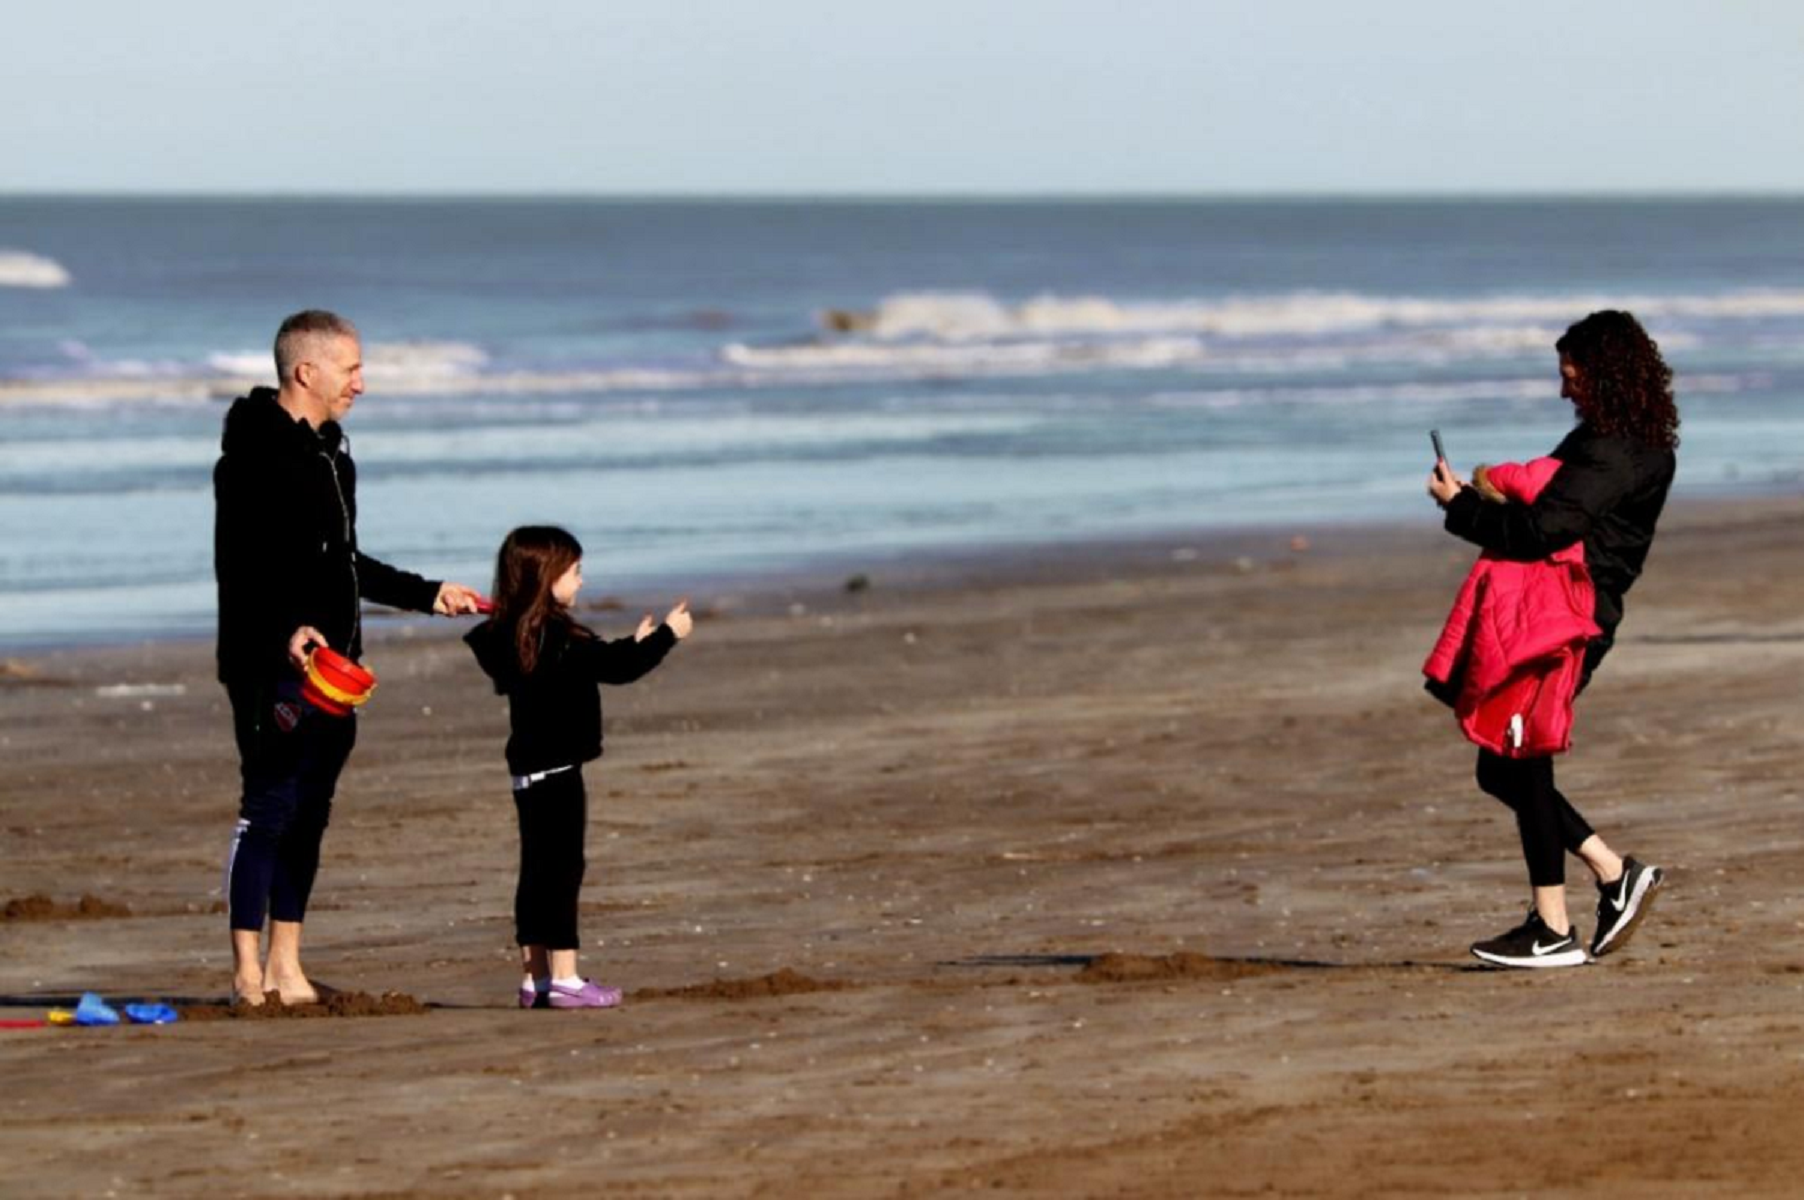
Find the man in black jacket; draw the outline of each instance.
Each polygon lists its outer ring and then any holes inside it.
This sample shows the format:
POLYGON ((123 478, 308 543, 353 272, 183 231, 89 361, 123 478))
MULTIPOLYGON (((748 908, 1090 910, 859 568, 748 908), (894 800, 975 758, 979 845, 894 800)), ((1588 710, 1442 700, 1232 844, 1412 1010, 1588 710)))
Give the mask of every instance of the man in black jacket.
POLYGON ((327 714, 300 699, 301 670, 309 644, 323 644, 355 660, 361 654, 361 601, 448 615, 476 611, 477 593, 459 584, 435 582, 390 566, 361 552, 356 540, 355 469, 340 423, 363 389, 360 339, 354 326, 335 314, 311 309, 285 319, 274 342, 279 389, 257 388, 230 406, 214 477, 216 501, 215 562, 219 604, 218 673, 231 702, 243 784, 242 806, 225 873, 237 1001, 255 1005, 273 990, 288 1004, 318 999, 299 962, 301 928, 338 776, 355 741, 356 717, 327 714), (261 931, 267 914, 270 927, 267 965, 261 960, 261 931))

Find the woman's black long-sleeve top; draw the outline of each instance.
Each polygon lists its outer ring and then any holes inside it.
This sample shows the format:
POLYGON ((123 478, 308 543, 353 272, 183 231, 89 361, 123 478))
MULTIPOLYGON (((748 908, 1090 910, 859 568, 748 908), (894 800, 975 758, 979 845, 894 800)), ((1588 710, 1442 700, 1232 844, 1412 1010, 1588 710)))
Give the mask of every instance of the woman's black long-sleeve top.
POLYGON ((1575 542, 1583 541, 1587 567, 1595 587, 1595 616, 1607 646, 1624 614, 1624 596, 1642 571, 1676 468, 1676 456, 1670 448, 1645 445, 1619 435, 1605 435, 1581 423, 1551 453, 1563 465, 1532 504, 1488 504, 1471 488, 1464 489, 1446 506, 1445 530, 1501 556, 1520 561, 1537 561, 1575 542))

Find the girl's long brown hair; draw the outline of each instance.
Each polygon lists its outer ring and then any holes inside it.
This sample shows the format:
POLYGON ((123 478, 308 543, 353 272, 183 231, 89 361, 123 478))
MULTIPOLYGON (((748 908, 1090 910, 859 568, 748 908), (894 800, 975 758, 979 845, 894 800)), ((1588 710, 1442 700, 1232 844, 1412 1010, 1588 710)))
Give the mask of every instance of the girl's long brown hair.
POLYGON ((547 627, 559 623, 578 636, 592 636, 551 593, 554 583, 583 557, 582 545, 567 530, 552 526, 527 526, 514 529, 505 539, 498 554, 492 595, 495 606, 491 619, 499 630, 510 630, 521 674, 531 674, 537 666, 547 627))
POLYGON ((1580 369, 1586 393, 1577 406, 1581 419, 1603 433, 1628 437, 1650 447, 1672 449, 1678 445, 1680 421, 1672 389, 1672 374, 1657 345, 1631 313, 1603 309, 1570 326, 1555 348, 1580 369))

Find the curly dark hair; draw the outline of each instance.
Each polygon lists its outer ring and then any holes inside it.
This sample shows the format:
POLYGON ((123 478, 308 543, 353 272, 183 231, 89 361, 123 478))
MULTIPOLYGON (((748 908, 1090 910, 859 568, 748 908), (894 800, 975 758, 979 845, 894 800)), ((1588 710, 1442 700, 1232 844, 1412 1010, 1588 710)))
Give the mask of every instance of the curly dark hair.
POLYGON ((1594 312, 1568 328, 1555 347, 1580 370, 1584 386, 1581 397, 1575 402, 1580 418, 1601 433, 1627 437, 1650 446, 1672 449, 1678 445, 1679 418, 1672 390, 1672 374, 1655 343, 1632 314, 1625 311, 1607 310, 1594 312))

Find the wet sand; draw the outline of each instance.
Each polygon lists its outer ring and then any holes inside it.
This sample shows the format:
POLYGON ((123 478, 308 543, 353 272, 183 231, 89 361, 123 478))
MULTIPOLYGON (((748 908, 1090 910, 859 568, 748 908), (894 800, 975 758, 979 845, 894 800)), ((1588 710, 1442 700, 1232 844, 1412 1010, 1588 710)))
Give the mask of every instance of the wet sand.
MULTIPOLYGON (((592 768, 584 969, 629 991, 619 1012, 521 1012, 513 1007, 513 817, 499 756, 506 715, 445 621, 388 627, 366 656, 382 677, 340 792, 308 932, 308 967, 335 988, 418 997, 423 1015, 0 1032, 0 1188, 6 1195, 487 1196, 597 1188, 628 1195, 887 1195, 947 1192, 1095 1195, 1791 1195, 1804 1171, 1804 841, 1799 675, 1804 664, 1804 500, 1675 507, 1613 654, 1584 700, 1561 784, 1611 842, 1671 869, 1661 903, 1627 950, 1585 970, 1509 973, 1477 970, 1464 947, 1515 922, 1527 893, 1510 816, 1471 785, 1472 755, 1417 674, 1471 553, 1434 529, 1300 530, 1019 556, 872 577, 869 590, 695 598, 710 615, 652 678, 608 693, 609 756, 592 768)), ((154 645, 16 659, 0 676, 0 902, 28 901, 0 925, 0 1017, 36 1016, 83 991, 214 1004, 229 983, 219 873, 236 806, 229 722, 205 645, 154 645)), ((1574 875, 1572 899, 1588 934, 1590 887, 1574 875)), ((630 630, 631 612, 595 615, 604 630, 630 630)))

